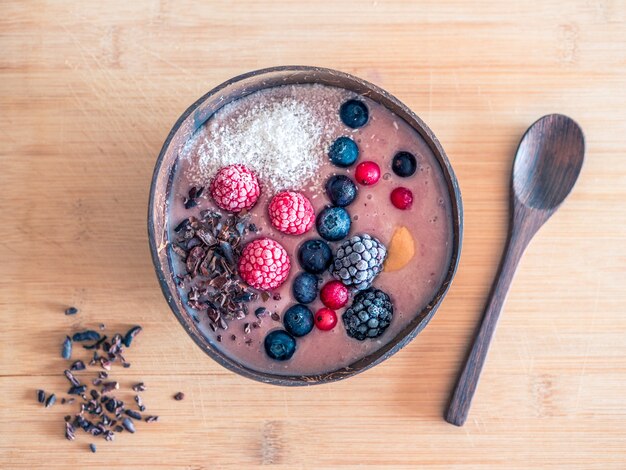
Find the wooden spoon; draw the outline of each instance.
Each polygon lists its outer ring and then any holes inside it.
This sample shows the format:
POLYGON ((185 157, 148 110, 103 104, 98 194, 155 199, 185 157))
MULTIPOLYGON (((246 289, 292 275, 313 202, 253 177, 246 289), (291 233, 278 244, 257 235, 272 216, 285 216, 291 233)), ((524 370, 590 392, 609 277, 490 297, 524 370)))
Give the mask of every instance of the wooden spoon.
POLYGON ((585 146, 582 130, 573 120, 563 115, 553 114, 542 117, 529 128, 520 141, 513 166, 511 193, 511 215, 507 243, 481 322, 476 332, 474 342, 459 377, 445 416, 446 421, 461 427, 466 420, 494 331, 516 268, 528 244, 537 231, 557 209, 570 192, 578 177, 583 163, 585 146))

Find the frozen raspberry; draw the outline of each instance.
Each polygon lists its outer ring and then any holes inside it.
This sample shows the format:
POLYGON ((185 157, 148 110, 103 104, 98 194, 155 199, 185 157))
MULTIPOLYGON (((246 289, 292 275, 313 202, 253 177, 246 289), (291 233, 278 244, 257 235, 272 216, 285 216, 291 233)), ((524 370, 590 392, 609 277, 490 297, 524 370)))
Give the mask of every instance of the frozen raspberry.
POLYGON ((269 205, 268 211, 272 225, 278 230, 284 233, 294 235, 299 235, 305 233, 313 226, 315 219, 315 214, 312 206, 309 200, 300 193, 291 191, 284 191, 274 196, 269 205))
POLYGON ((261 290, 270 290, 275 289, 281 285, 288 277, 290 269, 290 261, 286 251, 278 242, 268 238, 262 238, 251 241, 244 249, 239 260, 239 274, 244 281, 252 287, 261 290))
POLYGON ((260 193, 260 188, 256 175, 243 165, 238 164, 225 167, 219 170, 212 181, 210 187, 211 195, 218 206, 226 211, 235 212, 239 212, 245 209, 250 209, 256 202, 260 193))

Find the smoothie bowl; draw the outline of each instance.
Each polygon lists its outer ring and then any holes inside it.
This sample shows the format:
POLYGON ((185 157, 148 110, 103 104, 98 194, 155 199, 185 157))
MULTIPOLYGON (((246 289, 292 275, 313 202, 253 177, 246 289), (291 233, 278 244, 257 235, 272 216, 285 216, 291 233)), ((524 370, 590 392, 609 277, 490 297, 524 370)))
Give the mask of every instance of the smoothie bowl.
POLYGON ((151 188, 148 219, 150 247, 159 282, 172 311, 194 341, 219 364, 248 378, 277 385, 309 385, 344 379, 382 362, 410 342, 429 322, 448 290, 458 265, 462 234, 462 208, 459 188, 449 161, 434 134, 413 112, 386 91, 353 76, 329 69, 290 66, 260 70, 231 79, 200 98, 178 120, 167 137, 157 161, 151 188))

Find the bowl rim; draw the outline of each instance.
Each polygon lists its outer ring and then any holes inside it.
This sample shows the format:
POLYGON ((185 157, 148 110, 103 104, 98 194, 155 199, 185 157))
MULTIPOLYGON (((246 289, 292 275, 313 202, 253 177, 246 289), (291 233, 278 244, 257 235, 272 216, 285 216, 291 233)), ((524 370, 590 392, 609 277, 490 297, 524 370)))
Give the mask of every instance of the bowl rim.
MULTIPOLYGON (((378 86, 353 75, 328 68, 297 65, 285 65, 255 70, 230 78, 212 89, 199 98, 182 113, 169 132, 157 157, 151 181, 148 209, 148 234, 151 256, 160 287, 172 311, 187 333, 202 350, 220 365, 242 376, 264 383, 286 386, 302 386, 334 382, 348 378, 365 371, 386 360, 412 341, 419 332, 428 324, 447 293, 458 268, 462 246, 463 224, 463 208, 461 194, 457 178, 446 154, 438 139, 427 125, 409 108, 397 98, 378 86), (371 99, 389 108, 382 100, 395 106, 391 111, 397 114, 399 110, 406 116, 398 115, 421 135, 437 159, 446 182, 451 203, 451 212, 453 234, 451 259, 445 278, 438 290, 426 306, 415 314, 415 318, 391 340, 380 348, 350 365, 331 372, 314 375, 281 375, 262 372, 247 368, 214 348, 206 336, 191 328, 189 314, 181 312, 175 301, 175 296, 181 297, 171 290, 159 256, 156 228, 153 221, 156 199, 156 188, 165 157, 174 138, 188 118, 206 101, 230 86, 245 80, 271 74, 290 73, 326 74, 338 78, 343 83, 335 85, 371 99), (347 81, 368 91, 362 93, 344 86, 347 81), (376 98, 368 95, 375 94, 376 98)), ((221 107, 245 95, 224 102, 200 123, 195 123, 194 131, 206 122, 221 107)), ((254 92, 277 85, 257 87, 254 92)), ((171 180, 173 172, 171 167, 167 178, 171 180)), ((315 80, 303 83, 322 83, 315 80)))

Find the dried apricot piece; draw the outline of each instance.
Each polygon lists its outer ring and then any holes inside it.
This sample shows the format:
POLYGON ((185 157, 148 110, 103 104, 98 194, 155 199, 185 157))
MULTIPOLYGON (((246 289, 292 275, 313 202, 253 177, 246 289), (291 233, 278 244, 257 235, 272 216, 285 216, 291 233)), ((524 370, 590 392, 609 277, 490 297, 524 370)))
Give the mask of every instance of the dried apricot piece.
POLYGON ((387 272, 396 271, 404 268, 415 255, 415 243, 413 237, 408 229, 403 226, 398 226, 395 230, 388 248, 388 254, 383 266, 383 270, 387 272))

